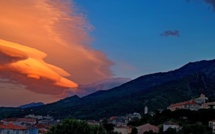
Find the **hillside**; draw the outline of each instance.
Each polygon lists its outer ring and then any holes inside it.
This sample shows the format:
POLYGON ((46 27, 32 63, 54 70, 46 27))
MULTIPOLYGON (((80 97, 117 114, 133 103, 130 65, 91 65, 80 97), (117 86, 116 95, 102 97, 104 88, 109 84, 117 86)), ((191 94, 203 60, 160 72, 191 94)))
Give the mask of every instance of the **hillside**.
POLYGON ((142 76, 138 78, 113 89, 102 91, 98 91, 84 97, 80 98, 77 96, 73 96, 57 102, 43 106, 32 109, 25 109, 24 113, 47 114, 47 113, 57 118, 72 117, 84 119, 98 119, 115 115, 122 115, 133 112, 138 112, 142 113, 146 105, 148 106, 150 111, 158 109, 164 109, 172 103, 188 100, 194 97, 196 97, 203 93, 207 96, 213 100, 215 100, 215 60, 211 60, 209 61, 201 61, 197 62, 189 63, 179 69, 168 72, 162 73, 158 73, 142 76))

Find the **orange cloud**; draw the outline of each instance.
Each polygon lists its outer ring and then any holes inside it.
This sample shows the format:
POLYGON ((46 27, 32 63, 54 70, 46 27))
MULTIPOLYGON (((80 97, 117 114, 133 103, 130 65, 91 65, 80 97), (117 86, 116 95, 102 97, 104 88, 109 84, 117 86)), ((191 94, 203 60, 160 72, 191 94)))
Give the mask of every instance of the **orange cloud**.
POLYGON ((66 0, 63 1, 59 0, 23 0, 19 1, 15 0, 6 0, 4 1, 0 1, 0 11, 1 15, 0 22, 0 37, 1 41, 0 60, 0 66, 1 70, 4 70, 0 77, 6 78, 26 85, 29 90, 39 93, 52 94, 58 94, 62 92, 59 88, 65 89, 63 88, 75 87, 75 84, 71 80, 75 81, 77 83, 87 83, 112 76, 110 69, 109 69, 112 63, 102 52, 95 50, 89 45, 91 41, 87 32, 92 28, 86 21, 82 14, 77 14, 78 10, 72 1, 66 0), (12 73, 8 73, 7 69, 16 70, 12 73), (51 87, 46 87, 46 83, 50 83, 51 87), (38 88, 38 85, 43 85, 45 88, 38 88), (5 45, 5 42, 9 43, 11 45, 5 45), (47 72, 51 73, 48 76, 47 72), (30 63, 30 66, 26 65, 30 63), (31 73, 36 72, 38 73, 31 73))
POLYGON ((53 65, 48 64, 43 61, 43 60, 46 56, 46 54, 42 52, 35 49, 18 44, 2 40, 0 40, 0 55, 2 55, 0 59, 3 61, 0 65, 0 72, 6 75, 0 75, 2 77, 8 78, 8 76, 13 76, 9 79, 13 79, 13 80, 22 84, 27 85, 27 89, 37 92, 41 93, 58 94, 63 92, 62 88, 76 88, 77 84, 61 76, 69 76, 70 74, 64 71, 64 70, 53 65), (37 87, 32 87, 32 82, 36 83, 38 84, 33 84, 37 87), (41 81, 46 81, 45 85, 40 82, 41 81), (56 91, 52 91, 54 86, 55 90, 56 88, 56 91), (39 89, 43 91, 41 92, 36 90, 39 89), (48 88, 48 90, 43 88, 48 88), (17 79, 20 78, 22 79, 17 79))
POLYGON ((45 60, 64 69, 73 75, 70 77, 75 81, 79 83, 86 83, 111 76, 111 72, 109 68, 112 63, 106 57, 102 52, 93 49, 89 46, 90 40, 88 35, 88 31, 90 27, 86 22, 83 16, 77 14, 75 6, 72 2, 68 3, 57 0, 52 1, 44 0, 24 0, 20 1, 14 0, 8 0, 6 1, 0 1, 0 13, 1 11, 0 25, 1 29, 0 34, 0 38, 9 41, 14 42, 37 49, 47 54, 45 60))

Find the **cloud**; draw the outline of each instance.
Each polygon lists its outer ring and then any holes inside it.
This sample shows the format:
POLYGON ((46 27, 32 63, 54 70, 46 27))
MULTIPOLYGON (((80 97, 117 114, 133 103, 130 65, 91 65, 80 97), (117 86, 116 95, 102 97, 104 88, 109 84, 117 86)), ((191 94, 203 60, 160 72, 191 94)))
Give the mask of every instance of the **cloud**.
POLYGON ((77 84, 61 76, 67 76, 71 75, 69 74, 62 69, 50 64, 45 63, 43 60, 46 56, 46 54, 42 52, 35 49, 6 41, 2 40, 0 40, 0 53, 1 59, 0 57, 1 62, 0 67, 0 73, 1 78, 8 78, 15 81, 20 83, 26 85, 29 90, 40 93, 59 94, 63 92, 62 89, 69 88, 76 88, 77 84))
MULTIPOLYGON (((203 1, 207 4, 209 4, 215 12, 215 0, 201 0, 203 1)), ((188 2, 193 0, 187 0, 188 2)))
POLYGON ((213 9, 215 12, 215 0, 204 0, 204 2, 210 5, 213 9))
POLYGON ((0 97, 0 106, 13 107, 20 106, 20 104, 25 104, 34 102, 38 102, 38 101, 46 103, 50 103, 54 101, 58 101, 60 98, 58 96, 46 94, 38 94, 29 90, 26 90, 24 87, 24 86, 11 83, 12 82, 5 82, 0 84, 0 92, 1 90, 0 97))
POLYGON ((180 32, 177 30, 169 30, 165 31, 161 34, 159 35, 164 36, 174 36, 179 37, 180 36, 180 32))
POLYGON ((73 1, 65 0, 64 1, 58 0, 24 0, 20 1, 14 0, 7 0, 5 1, 0 1, 0 11, 1 15, 0 22, 0 37, 1 41, 0 58, 0 63, 1 73, 0 78, 8 79, 12 82, 19 83, 27 85, 27 89, 37 93, 46 94, 51 94, 55 95, 59 94, 66 89, 77 86, 74 83, 82 84, 83 83, 87 83, 112 76, 112 72, 109 70, 112 63, 103 52, 93 49, 90 44, 92 43, 88 33, 92 28, 86 21, 84 15, 80 14, 73 1))

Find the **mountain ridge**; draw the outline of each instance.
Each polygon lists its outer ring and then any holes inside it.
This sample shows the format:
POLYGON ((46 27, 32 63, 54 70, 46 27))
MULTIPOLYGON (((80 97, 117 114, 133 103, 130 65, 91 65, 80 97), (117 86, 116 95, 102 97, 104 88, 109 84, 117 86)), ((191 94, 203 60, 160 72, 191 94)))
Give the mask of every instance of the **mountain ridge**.
POLYGON ((41 106, 46 105, 44 103, 40 102, 34 102, 30 103, 18 106, 18 108, 25 108, 23 109, 28 108, 29 108, 41 106))
MULTIPOLYGON (((202 93, 206 95, 212 99, 210 100, 215 100, 215 60, 204 60, 196 62, 191 62, 177 69, 171 71, 165 72, 161 72, 142 76, 128 82, 117 87, 113 88, 109 90, 98 91, 89 95, 85 96, 81 98, 77 96, 72 96, 56 102, 46 105, 34 108, 33 109, 34 114, 46 114, 47 112, 51 115, 57 118, 62 118, 69 117, 83 119, 100 119, 106 117, 121 115, 127 114, 133 112, 138 112, 143 113, 145 106, 148 106, 149 110, 153 111, 157 109, 164 109, 171 104, 176 102, 185 101, 198 96, 202 93)), ((31 113, 31 109, 26 109, 24 113, 31 113)))
POLYGON ((111 89, 115 87, 117 87, 131 80, 130 78, 123 78, 120 77, 116 78, 110 78, 101 80, 86 84, 83 84, 79 85, 78 90, 83 91, 78 94, 78 95, 83 97, 84 96, 88 95, 95 92, 99 90, 106 90, 111 89))
MULTIPOLYGON (((193 86, 189 91, 189 93, 186 93, 190 87, 187 86, 198 84, 193 82, 198 78, 202 78, 207 79, 208 84, 211 85, 210 90, 215 87, 211 81, 215 81, 214 77, 215 71, 213 71, 215 67, 215 60, 202 60, 204 61, 192 62, 185 65, 178 69, 166 72, 161 72, 142 76, 112 89, 103 91, 98 91, 89 95, 83 97, 78 101, 70 104, 70 108, 72 112, 69 114, 75 117, 82 118, 95 118, 95 114, 89 114, 96 108, 99 117, 115 115, 121 114, 125 114, 125 112, 143 112, 143 107, 147 105, 151 110, 155 110, 157 108, 165 108, 170 104, 178 101, 182 101, 185 99, 190 99, 189 97, 201 95, 199 94, 204 93, 203 89, 198 92, 193 90, 193 86), (160 99, 158 98, 163 95, 163 98, 167 98, 169 99, 160 99), (162 91, 168 92, 166 94, 161 93, 162 91), (153 100, 159 100, 159 104, 153 100), (176 99, 171 99, 171 97, 176 97, 176 99), (174 91, 178 94, 176 94, 171 91, 174 91), (168 97, 168 94, 170 95, 172 96, 168 97), (114 108, 114 111, 110 110, 114 108), (170 89, 171 86, 173 90, 170 89), (183 97, 181 100, 181 96, 183 97)), ((211 97, 215 96, 215 94, 213 93, 211 97)), ((206 91, 205 94, 210 95, 206 91)), ((204 86, 200 84, 199 86, 204 86)))

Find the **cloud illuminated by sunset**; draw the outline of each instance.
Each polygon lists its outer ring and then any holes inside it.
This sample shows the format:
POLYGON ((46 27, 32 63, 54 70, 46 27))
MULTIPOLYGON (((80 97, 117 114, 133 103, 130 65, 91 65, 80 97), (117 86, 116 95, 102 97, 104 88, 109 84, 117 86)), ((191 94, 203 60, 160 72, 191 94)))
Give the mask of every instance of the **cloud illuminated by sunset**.
POLYGON ((70 76, 70 74, 64 71, 64 70, 53 65, 48 64, 43 61, 43 60, 46 56, 46 54, 42 52, 35 49, 24 46, 14 43, 2 40, 0 40, 0 70, 1 74, 0 77, 8 79, 13 80, 22 84, 27 85, 27 89, 37 92, 37 90, 37 89, 41 89, 41 88, 45 90, 41 92, 38 91, 40 93, 49 93, 51 94, 60 93, 64 92, 60 89, 69 88, 76 88, 77 84, 61 76, 70 76), (38 84, 36 89, 34 89, 36 88, 31 86, 32 82, 38 84), (51 91, 55 86, 60 88, 58 89, 56 87, 56 91, 51 91), (46 81, 45 85, 41 83, 40 81, 46 81), (47 90, 43 87, 45 86, 45 88, 49 88, 51 90, 47 90))
POLYGON ((66 88, 76 87, 76 83, 87 83, 112 76, 112 74, 109 69, 112 63, 102 52, 95 50, 90 46, 91 40, 87 32, 92 28, 86 21, 84 16, 76 12, 79 12, 73 1, 49 0, 23 0, 19 1, 15 0, 6 0, 4 1, 0 1, 0 11, 1 15, 0 22, 0 44, 0 61, 1 77, 6 78, 21 84, 27 85, 27 89, 38 93, 47 94, 59 94, 66 88), (48 84, 50 86, 43 86, 48 84))

